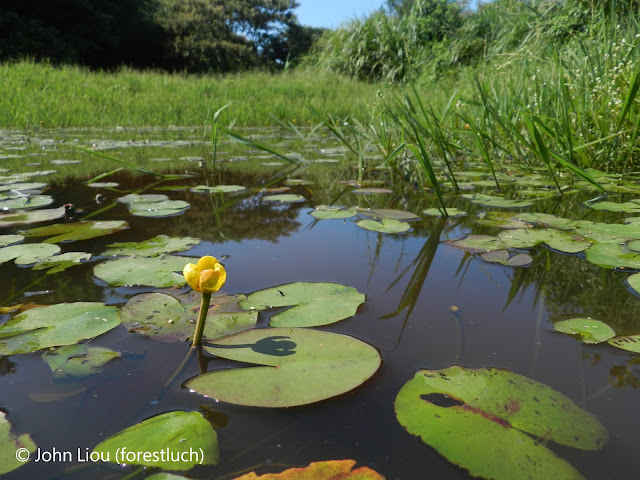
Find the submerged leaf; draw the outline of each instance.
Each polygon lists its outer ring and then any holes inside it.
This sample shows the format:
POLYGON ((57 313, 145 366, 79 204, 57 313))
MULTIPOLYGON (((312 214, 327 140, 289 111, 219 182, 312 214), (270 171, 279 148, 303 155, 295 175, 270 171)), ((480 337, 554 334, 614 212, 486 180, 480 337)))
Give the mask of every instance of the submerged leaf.
POLYGON ((64 379, 68 377, 82 378, 99 373, 103 370, 100 367, 112 359, 120 357, 121 354, 106 348, 98 347, 91 347, 86 344, 64 346, 44 352, 42 355, 43 360, 48 364, 52 371, 54 380, 64 379))
POLYGON ((268 407, 289 407, 317 402, 349 391, 363 383, 375 373, 381 364, 380 356, 375 348, 359 340, 345 335, 302 328, 268 328, 247 331, 219 339, 205 346, 206 351, 220 357, 264 366, 211 371, 186 381, 186 387, 206 396, 230 403, 244 405, 268 407))
POLYGON ((615 336, 615 331, 608 325, 601 321, 588 318, 571 318, 573 319, 562 320, 554 323, 554 330, 560 332, 580 336, 583 342, 589 344, 596 344, 610 339, 615 336))
POLYGON ((383 476, 368 467, 362 467, 352 470, 356 462, 353 460, 332 460, 328 461, 315 462, 306 467, 300 468, 291 468, 280 473, 269 473, 258 476, 255 472, 251 472, 236 478, 233 480, 350 480, 384 480, 383 476))
POLYGON ((28 434, 24 434, 18 437, 15 435, 11 434, 11 426, 4 412, 0 410, 0 475, 14 470, 25 464, 28 459, 28 454, 20 457, 26 459, 26 461, 20 461, 17 457, 17 453, 18 449, 25 449, 28 453, 32 453, 36 451, 36 445, 28 434))
POLYGON ((108 438, 96 446, 92 451, 99 453, 113 463, 140 465, 182 471, 188 470, 199 464, 208 465, 217 464, 219 457, 219 450, 216 432, 199 412, 191 412, 176 411, 161 414, 134 425, 108 438), (126 456, 118 457, 119 453, 126 456), (191 455, 195 451, 197 455, 191 455))

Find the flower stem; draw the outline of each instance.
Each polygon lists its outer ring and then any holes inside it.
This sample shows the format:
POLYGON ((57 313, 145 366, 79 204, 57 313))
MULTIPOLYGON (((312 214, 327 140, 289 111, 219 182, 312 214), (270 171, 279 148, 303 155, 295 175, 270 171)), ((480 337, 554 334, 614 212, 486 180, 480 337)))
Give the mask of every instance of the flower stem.
POLYGON ((210 293, 203 293, 202 298, 199 315, 193 340, 192 347, 196 347, 201 345, 202 338, 208 310, 210 301, 211 295, 210 293))

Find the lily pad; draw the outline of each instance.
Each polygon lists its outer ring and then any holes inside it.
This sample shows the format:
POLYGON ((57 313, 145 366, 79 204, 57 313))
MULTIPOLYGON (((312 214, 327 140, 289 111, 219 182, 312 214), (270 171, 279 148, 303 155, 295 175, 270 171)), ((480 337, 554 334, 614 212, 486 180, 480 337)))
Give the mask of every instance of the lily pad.
POLYGON ((44 209, 29 211, 23 211, 0 215, 0 226, 15 226, 41 222, 49 221, 64 217, 65 213, 65 206, 53 209, 44 209))
POLYGON ((159 218, 160 217, 172 216, 180 214, 187 210, 191 206, 187 202, 180 200, 162 200, 164 201, 152 202, 135 202, 129 203, 129 209, 132 215, 136 216, 153 217, 159 218))
POLYGON ((95 182, 87 184, 88 187, 95 188, 115 188, 119 186, 119 183, 115 182, 95 182))
POLYGON ((36 451, 36 446, 29 434, 24 434, 18 437, 15 435, 11 434, 11 426, 4 412, 0 411, 0 475, 14 470, 25 464, 30 454, 36 451), (21 461, 17 458, 18 454, 20 451, 20 459, 24 459, 26 461, 21 461))
POLYGON ((0 210, 20 210, 41 208, 42 207, 47 206, 53 203, 52 197, 44 195, 22 195, 15 198, 11 198, 0 200, 0 210))
POLYGON ((550 478, 579 479, 583 478, 570 464, 558 457, 541 443, 527 434, 580 449, 595 450, 600 448, 608 441, 608 434, 602 425, 588 413, 578 407, 565 396, 545 385, 508 371, 490 368, 475 370, 455 366, 440 370, 422 370, 400 390, 395 402, 395 409, 398 420, 410 433, 421 437, 423 441, 434 448, 450 461, 469 470, 470 475, 500 480, 517 478, 544 479, 550 478))
POLYGON ((359 209, 358 212, 365 216, 372 218, 381 220, 384 219, 396 220, 397 221, 404 222, 420 220, 420 217, 410 212, 405 211, 401 210, 391 209, 359 209))
POLYGON ((314 403, 349 391, 363 383, 375 373, 381 364, 380 356, 375 348, 359 340, 345 335, 302 328, 268 328, 248 331, 220 339, 205 347, 208 352, 220 357, 264 366, 211 371, 188 380, 186 387, 208 397, 234 404, 267 407, 288 407, 314 403))
POLYGON ((391 194, 394 192, 391 190, 386 188, 376 187, 368 187, 364 188, 359 188, 352 190, 351 189, 351 193, 366 195, 385 194, 391 194))
POLYGON ((350 480, 385 480, 383 476, 368 467, 362 467, 352 470, 356 462, 353 460, 331 460, 327 461, 315 462, 306 467, 298 468, 291 468, 279 473, 269 473, 259 476, 254 472, 247 473, 233 480, 350 480))
MULTIPOLYGON (((193 290, 185 294, 177 296, 172 296, 162 293, 150 293, 133 296, 121 310, 121 319, 123 324, 129 331, 142 334, 157 340, 171 343, 190 339, 193 335, 199 311, 201 295, 193 290)), ((254 328, 257 322, 258 312, 242 310, 237 304, 247 298, 243 294, 232 296, 212 296, 204 332, 204 337, 209 340, 254 328)))
POLYGON ((157 467, 171 470, 186 471, 199 464, 208 465, 217 464, 219 457, 219 450, 216 432, 200 413, 176 411, 161 414, 134 425, 105 440, 96 446, 93 450, 112 463, 141 465, 149 467, 157 467), (196 452, 195 456, 190 453, 196 452))
POLYGON ((34 351, 55 346, 72 345, 84 339, 92 338, 102 334, 116 327, 120 322, 117 308, 94 302, 78 302, 74 303, 65 303, 43 307, 30 309, 12 318, 0 327, 0 355, 12 355, 34 351))
POLYGON ((22 244, 9 246, 0 248, 0 264, 14 259, 17 265, 29 265, 54 255, 60 251, 60 247, 56 245, 41 243, 33 243, 29 244, 22 244))
POLYGON ((543 242, 553 249, 567 253, 577 253, 586 250, 592 243, 579 236, 549 228, 550 229, 516 229, 502 232, 497 236, 506 244, 515 248, 529 248, 543 242))
POLYGON ((509 247, 497 237, 485 235, 469 235, 463 239, 457 240, 449 240, 445 242, 450 246, 464 250, 470 253, 479 253, 505 249, 509 247))
POLYGON ((337 207, 324 205, 320 205, 310 214, 315 218, 323 220, 324 219, 343 219, 352 217, 357 214, 356 209, 352 207, 347 209, 341 207, 337 207))
POLYGON ((533 261, 532 257, 525 253, 521 253, 510 256, 508 250, 497 250, 493 251, 487 252, 481 254, 481 258, 486 261, 492 263, 498 263, 506 266, 519 267, 530 265, 533 261))
POLYGON ((245 309, 263 310, 269 308, 291 306, 291 308, 272 316, 269 324, 273 327, 310 327, 331 324, 355 315, 357 309, 365 300, 365 296, 353 288, 333 283, 319 283, 297 282, 263 290, 250 294, 245 301, 241 302, 240 306, 245 309))
POLYGON ((593 344, 603 342, 612 338, 615 336, 615 331, 608 325, 601 321, 588 318, 574 318, 560 321, 554 322, 554 330, 558 332, 574 335, 578 335, 584 343, 593 344))
POLYGON ((633 335, 629 336, 622 336, 613 338, 607 341, 609 344, 615 347, 628 351, 636 353, 640 353, 640 335, 633 335))
POLYGON ((10 245, 21 242, 24 240, 24 236, 15 234, 17 235, 0 235, 0 247, 2 247, 10 245))
POLYGON ((80 222, 55 224, 47 226, 34 228, 22 233, 26 236, 29 237, 50 236, 42 243, 48 243, 69 242, 94 238, 121 231, 130 227, 126 221, 82 221, 80 222))
POLYGON ((296 194, 279 194, 277 195, 268 195, 261 198, 265 201, 271 202, 290 203, 298 203, 303 202, 306 200, 303 196, 296 194))
POLYGON ((411 228, 408 222, 389 219, 383 219, 379 222, 374 220, 366 219, 357 222, 358 226, 367 230, 382 233, 394 234, 406 232, 411 228))
POLYGON ((128 204, 139 202, 146 203, 151 202, 151 203, 164 201, 169 199, 166 195, 160 194, 128 194, 117 199, 118 202, 128 204))
POLYGON ((200 239, 192 237, 169 237, 165 235, 159 235, 142 242, 127 242, 110 244, 108 249, 101 253, 102 256, 126 256, 151 257, 173 252, 185 251, 200 243, 200 239))
POLYGON ((51 274, 62 272, 68 268, 79 265, 85 260, 89 260, 91 258, 91 254, 84 252, 66 252, 66 253, 49 257, 42 260, 35 264, 32 268, 36 270, 48 269, 46 273, 51 274))
POLYGON ((469 200, 473 203, 488 207, 501 208, 525 208, 533 205, 533 202, 529 200, 516 200, 506 199, 502 197, 477 193, 475 194, 463 194, 462 197, 469 200))
POLYGON ((533 224, 537 224, 544 227, 550 227, 559 230, 567 230, 576 229, 578 221, 555 216, 550 214, 522 212, 517 214, 517 218, 523 221, 533 224))
POLYGON ((219 185, 213 186, 199 185, 190 189, 193 192, 199 192, 222 193, 235 193, 245 191, 247 187, 236 185, 219 185))
POLYGON ((616 212, 622 212, 627 213, 636 214, 640 213, 640 206, 638 203, 630 202, 625 202, 621 203, 606 201, 599 202, 589 205, 592 209, 596 210, 600 210, 616 212))
POLYGON ((636 274, 634 274, 629 276, 627 280, 632 289, 636 292, 640 294, 640 273, 636 274))
POLYGON ((476 223, 487 226, 502 229, 526 229, 533 228, 532 225, 518 218, 517 215, 511 212, 495 211, 488 211, 484 217, 475 219, 476 223))
POLYGON ((59 347, 54 350, 47 351, 42 354, 43 360, 48 364, 52 371, 54 380, 60 380, 68 378, 81 378, 100 373, 102 371, 101 367, 110 360, 120 357, 121 353, 102 347, 91 347, 86 344, 78 344, 59 347))
MULTIPOLYGON (((468 212, 453 207, 449 207, 445 210, 447 210, 448 217, 452 218, 466 216, 468 212)), ((429 216, 433 216, 440 217, 444 216, 444 212, 440 209, 434 207, 423 210, 423 214, 429 216)))
POLYGON ((96 266, 93 272, 95 276, 103 280, 112 286, 141 285, 156 287, 168 287, 185 285, 186 281, 181 273, 187 263, 197 263, 198 258, 171 256, 149 258, 125 257, 104 262, 96 266))
POLYGON ((596 243, 589 247, 585 252, 586 259, 592 263, 605 268, 621 268, 640 269, 640 254, 626 250, 625 247, 616 243, 596 243))
POLYGON ((48 185, 45 183, 37 182, 19 182, 17 183, 13 183, 5 185, 0 185, 0 192, 11 191, 38 190, 40 190, 46 187, 48 185))

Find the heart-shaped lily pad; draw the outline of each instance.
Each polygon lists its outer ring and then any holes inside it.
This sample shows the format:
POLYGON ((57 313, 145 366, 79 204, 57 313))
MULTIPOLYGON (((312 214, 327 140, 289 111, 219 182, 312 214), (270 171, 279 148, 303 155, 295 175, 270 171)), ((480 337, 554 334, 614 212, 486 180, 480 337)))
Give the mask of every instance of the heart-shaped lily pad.
POLYGON ((640 213, 640 206, 638 203, 630 202, 625 202, 621 203, 606 201, 599 202, 589 205, 592 209, 596 210, 600 210, 616 212, 622 212, 627 213, 636 214, 640 213))
POLYGON ((636 292, 640 294, 640 273, 630 275, 627 280, 631 288, 636 292))
POLYGON ((615 331, 608 325, 601 321, 588 318, 574 318, 560 321, 554 322, 554 330, 558 332, 574 335, 578 335, 584 343, 591 344, 595 344, 609 340, 615 336, 615 331))
POLYGON ((315 210, 310 213, 314 218, 321 219, 343 219, 352 217, 356 215, 357 213, 355 208, 345 208, 336 206, 318 205, 315 210))
POLYGON ((150 257, 161 255, 168 253, 185 251, 200 243, 200 239, 192 237, 169 237, 165 235, 159 235, 150 239, 140 242, 130 242, 116 243, 108 245, 109 248, 101 253, 102 256, 127 256, 150 257))
POLYGON ((43 360, 48 364, 52 371, 54 380, 59 380, 69 378, 81 378, 96 374, 102 371, 101 367, 110 360, 120 357, 121 353, 102 347, 92 347, 86 344, 80 344, 76 345, 69 345, 60 347, 53 350, 45 351, 42 355, 43 360))
MULTIPOLYGON (((133 296, 121 310, 121 319, 124 326, 132 332, 139 333, 160 341, 169 342, 185 341, 193 336, 198 315, 201 295, 193 290, 183 295, 173 296, 162 293, 150 293, 133 296)), ((212 296, 204 332, 204 338, 209 340, 254 328, 257 322, 258 312, 242 310, 237 304, 246 298, 243 294, 232 296, 212 296)))
POLYGON ((274 327, 308 327, 325 325, 333 323, 355 315, 357 309, 365 300, 365 296, 353 288, 333 283, 320 283, 296 282, 262 290, 251 294, 239 305, 245 309, 263 310, 269 308, 290 306, 293 307, 277 314, 273 315, 269 324, 274 327))
POLYGON ((162 194, 128 194, 117 199, 118 202, 128 204, 139 202, 142 203, 151 203, 164 201, 169 199, 167 196, 162 194))
POLYGON ((0 210, 15 210, 34 209, 50 205, 53 201, 52 197, 44 195, 22 195, 15 198, 9 198, 4 200, 0 200, 0 210))
POLYGON ((358 226, 367 230, 382 233, 394 234, 406 232, 411 228, 408 222, 389 219, 383 219, 379 222, 374 220, 366 219, 357 222, 358 226))
POLYGON ((511 212, 497 211, 488 211, 484 217, 476 218, 475 221, 479 224, 491 227, 503 229, 529 229, 534 227, 532 225, 518 218, 517 215, 511 212))
POLYGON ((181 273, 187 263, 197 263, 198 258, 173 256, 169 256, 147 258, 125 257, 104 262, 96 266, 93 272, 95 276, 103 280, 112 286, 141 285, 156 287, 167 287, 184 285, 186 281, 181 273))
POLYGON ((361 341, 345 335, 302 328, 268 328, 248 331, 220 339, 204 347, 208 352, 221 357, 265 366, 212 371, 195 377, 186 382, 186 387, 206 396, 234 404, 267 407, 289 407, 317 402, 346 392, 360 385, 374 374, 381 364, 381 358, 376 349, 361 341))
POLYGON ((20 459, 17 458, 19 449, 26 449, 27 453, 32 453, 36 451, 36 445, 28 434, 24 434, 18 437, 15 435, 11 434, 11 425, 6 418, 6 414, 0 410, 0 475, 14 470, 25 464, 28 460, 28 455, 21 456, 20 459), (21 461, 22 458, 26 461, 21 461))
POLYGON ((33 243, 29 244, 22 244, 9 246, 0 248, 0 264, 14 259, 17 265, 29 265, 54 255, 60 251, 60 247, 56 245, 41 243, 33 243))
POLYGON ((545 479, 549 478, 582 479, 581 475, 568 463, 557 456, 528 434, 580 449, 594 450, 603 446, 608 440, 608 434, 602 425, 588 413, 578 407, 565 396, 547 386, 509 371, 489 368, 475 370, 454 366, 441 370, 422 370, 400 390, 395 402, 395 409, 398 420, 410 433, 421 437, 423 441, 434 448, 450 461, 468 469, 472 476, 508 480, 516 478, 545 479))
POLYGON ((87 184, 88 187, 95 188, 115 188, 119 186, 119 183, 115 182, 94 182, 87 184))
POLYGON ((47 183, 35 182, 15 182, 17 183, 12 183, 4 185, 0 185, 0 192, 13 191, 20 192, 18 191, 33 190, 41 190, 47 186, 47 183))
POLYGON ((358 188, 351 191, 351 193, 365 195, 387 194, 391 194, 394 192, 391 190, 386 188, 376 187, 366 187, 364 188, 358 188))
POLYGON ((34 228, 24 232, 24 236, 31 237, 48 236, 49 238, 43 241, 43 243, 48 243, 69 242, 94 238, 121 231, 130 227, 126 221, 82 221, 80 222, 55 224, 47 226, 34 228))
POLYGON ((505 244, 515 248, 529 248, 543 242, 553 249, 567 253, 577 253, 586 250, 592 243, 577 235, 572 235, 568 232, 559 231, 551 228, 545 229, 516 229, 501 232, 498 236, 505 244))
MULTIPOLYGON (((458 209, 454 207, 449 207, 445 210, 447 210, 448 217, 452 218, 466 216, 467 212, 463 210, 458 209)), ((432 216, 441 217, 445 216, 443 210, 434 207, 423 210, 423 213, 428 216, 432 216)))
POLYGON ((222 193, 235 193, 244 191, 247 187, 236 185, 219 185, 213 186, 199 185, 190 189, 193 192, 199 192, 222 193))
POLYGON ((10 245, 21 242, 24 240, 24 236, 20 235, 13 235, 10 234, 6 235, 0 235, 0 247, 2 247, 10 245))
POLYGON ((261 198, 265 201, 271 202, 286 203, 300 203, 305 201, 305 197, 297 194, 279 194, 275 195, 268 195, 261 198))
POLYGON ((216 432, 200 413, 176 411, 161 414, 134 425, 108 438, 96 446, 92 451, 99 453, 101 458, 107 458, 110 463, 141 465, 181 471, 188 470, 199 464, 206 465, 217 464, 219 457, 219 450, 216 432))
POLYGON ((358 209, 358 212, 365 216, 379 220, 386 219, 394 220, 404 222, 420 220, 420 217, 410 212, 401 210, 393 209, 358 209))
POLYGON ((44 209, 28 211, 27 210, 23 211, 0 215, 0 226, 15 226, 48 221, 57 219, 63 217, 65 214, 65 206, 53 209, 44 209))
POLYGON ((481 254, 482 259, 488 262, 501 264, 506 266, 519 267, 530 265, 533 261, 532 257, 525 253, 521 253, 510 256, 508 250, 496 250, 494 251, 486 252, 481 254))
POLYGON ((502 197, 483 194, 475 193, 477 194, 463 194, 462 197, 469 200, 473 203, 488 207, 501 208, 525 208, 530 206, 534 203, 529 200, 518 200, 506 199, 502 197))
POLYGON ((93 338, 110 330, 120 324, 120 320, 117 308, 94 302, 77 302, 75 303, 66 303, 30 309, 12 318, 0 327, 0 355, 12 355, 34 351, 55 346, 72 345, 84 339, 93 338))
POLYGON ((624 246, 616 243, 597 243, 590 246, 585 252, 586 259, 592 263, 605 268, 623 268, 640 269, 640 254, 635 252, 628 251, 624 246))
POLYGON ((186 202, 181 200, 162 200, 164 201, 152 202, 135 202, 129 203, 129 209, 132 215, 136 216, 153 217, 157 218, 177 215, 182 213, 188 209, 190 205, 186 202))
POLYGON ((471 253, 478 253, 487 252, 505 249, 509 247, 497 237, 485 235, 469 235, 463 239, 457 240, 449 240, 445 242, 450 246, 464 250, 471 253))

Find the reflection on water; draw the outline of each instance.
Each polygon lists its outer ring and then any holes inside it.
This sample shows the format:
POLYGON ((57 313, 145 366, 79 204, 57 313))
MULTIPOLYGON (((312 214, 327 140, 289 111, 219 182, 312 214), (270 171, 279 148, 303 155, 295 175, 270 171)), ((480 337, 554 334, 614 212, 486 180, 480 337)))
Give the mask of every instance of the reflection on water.
MULTIPOLYGON (((225 291, 242 294, 290 282, 335 282, 354 287, 366 295, 366 303, 353 318, 322 328, 351 335, 379 348, 385 363, 371 380, 350 393, 314 405, 280 410, 249 408, 219 403, 180 388, 180 383, 205 368, 224 368, 232 363, 221 359, 189 363, 167 392, 162 389, 186 356, 189 344, 165 344, 136 336, 121 327, 91 341, 95 345, 123 352, 123 356, 104 365, 102 373, 81 381, 55 384, 39 353, 0 359, 0 408, 6 411, 16 433, 30 433, 39 448, 65 450, 92 448, 103 439, 150 416, 172 410, 200 410, 217 426, 221 449, 221 464, 188 472, 195 478, 233 478, 230 474, 260 465, 297 466, 324 459, 352 458, 379 471, 389 479, 444 478, 469 477, 401 428, 394 417, 393 401, 401 386, 421 368, 438 369, 459 363, 467 367, 502 367, 532 378, 562 392, 601 420, 611 434, 611 443, 601 452, 581 452, 549 445, 587 478, 629 478, 640 436, 635 426, 640 368, 636 355, 605 345, 585 345, 570 336, 553 332, 552 322, 570 316, 588 316, 608 322, 618 334, 640 333, 640 299, 627 288, 626 273, 603 269, 585 261, 582 255, 565 255, 540 246, 528 250, 534 261, 529 268, 510 268, 486 262, 442 242, 470 233, 496 235, 500 229, 477 221, 486 208, 450 195, 450 205, 467 210, 470 215, 445 221, 423 216, 406 235, 384 235, 357 228, 356 219, 316 221, 309 213, 319 204, 408 210, 419 215, 433 205, 421 190, 391 185, 394 194, 356 195, 341 180, 352 180, 356 174, 348 164, 312 163, 303 167, 266 165, 262 154, 225 145, 231 151, 217 166, 205 165, 206 176, 196 162, 177 158, 208 155, 200 133, 184 130, 169 145, 159 146, 161 132, 135 133, 135 155, 173 159, 164 163, 176 173, 188 172, 194 176, 166 181, 118 172, 103 180, 118 182, 118 187, 99 190, 101 202, 95 203, 96 190, 71 180, 53 182, 49 191, 58 206, 71 201, 79 208, 79 219, 126 220, 131 228, 102 238, 61 244, 63 251, 83 250, 94 255, 91 262, 54 275, 7 263, 0 265, 2 306, 32 302, 43 304, 91 300, 121 305, 134 294, 154 290, 146 287, 109 288, 92 276, 92 267, 105 259, 96 257, 110 243, 148 240, 158 234, 199 237, 203 241, 182 255, 223 257, 228 276, 225 291), (171 199, 188 201, 190 208, 182 215, 165 218, 134 217, 115 199, 130 192, 167 194, 171 199), (289 178, 310 180, 311 184, 289 186, 289 192, 305 196, 305 203, 275 205, 262 201, 265 187, 282 187, 289 178), (187 187, 209 184, 243 185, 246 192, 227 194, 193 193, 187 187), (152 143, 138 142, 146 135, 156 138, 152 143)), ((48 478, 68 471, 70 478, 121 478, 131 470, 107 465, 37 464, 31 462, 5 478, 48 478)), ((18 154, 47 168, 50 160, 66 156, 89 163, 91 158, 72 149, 62 156, 62 133, 52 143, 23 141, 26 150, 6 150, 9 140, 0 141, 0 155, 18 154)), ((577 208, 583 198, 575 194, 535 201, 536 210, 573 218, 604 219, 603 213, 577 208)), ((295 344, 280 336, 240 347, 271 355, 292 355, 295 344)), ((315 149, 293 144, 311 160, 326 158, 333 145, 318 134, 315 149)), ((109 154, 129 155, 119 142, 109 154)), ((82 132, 66 132, 64 139, 82 138, 82 132)), ((268 312, 260 314, 259 327, 266 327, 268 312)), ((609 221, 621 222, 621 215, 612 214, 609 221)), ((18 228, 4 228, 1 234, 17 232, 18 228)), ((384 180, 384 174, 376 173, 375 180, 384 180)))

